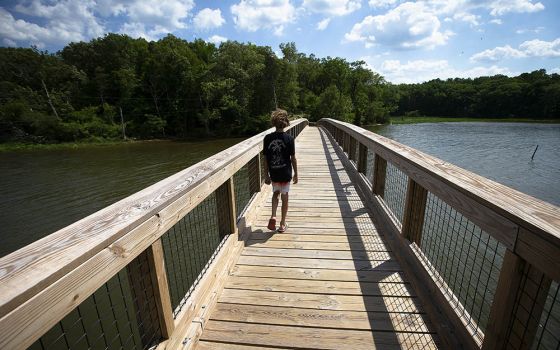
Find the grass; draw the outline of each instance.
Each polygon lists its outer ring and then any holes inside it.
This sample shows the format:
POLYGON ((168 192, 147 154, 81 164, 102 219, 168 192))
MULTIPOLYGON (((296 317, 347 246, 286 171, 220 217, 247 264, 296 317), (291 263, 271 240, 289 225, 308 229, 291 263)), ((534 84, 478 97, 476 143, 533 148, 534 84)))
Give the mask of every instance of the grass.
POLYGON ((427 123, 452 122, 506 122, 510 123, 514 122, 523 123, 546 123, 553 124, 560 123, 560 119, 553 119, 539 120, 527 118, 472 118, 464 117, 466 118, 446 117, 390 117, 390 124, 404 124, 427 123))

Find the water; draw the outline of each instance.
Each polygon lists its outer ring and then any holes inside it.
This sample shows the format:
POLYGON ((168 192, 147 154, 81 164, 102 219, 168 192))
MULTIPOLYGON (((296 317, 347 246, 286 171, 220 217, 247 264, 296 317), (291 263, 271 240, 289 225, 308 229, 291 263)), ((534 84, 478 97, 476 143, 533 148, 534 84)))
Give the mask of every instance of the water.
POLYGON ((560 125, 554 124, 492 123, 427 123, 425 124, 393 125, 373 127, 371 130, 385 136, 490 179, 560 207, 560 125), (538 143, 539 147, 532 161, 531 157, 538 143))
POLYGON ((242 140, 240 139, 224 139, 200 142, 182 142, 160 141, 89 147, 60 150, 36 150, 20 152, 0 153, 0 256, 3 256, 105 207, 158 181, 206 158, 242 140))

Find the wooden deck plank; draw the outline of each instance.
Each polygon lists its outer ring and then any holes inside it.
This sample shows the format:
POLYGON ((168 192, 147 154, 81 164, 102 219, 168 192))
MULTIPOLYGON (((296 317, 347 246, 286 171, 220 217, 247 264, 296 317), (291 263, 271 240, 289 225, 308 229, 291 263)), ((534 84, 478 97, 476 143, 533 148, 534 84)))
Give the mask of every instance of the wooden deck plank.
POLYGON ((272 248, 264 248, 246 247, 242 254, 243 255, 255 256, 278 257, 304 258, 325 259, 352 260, 387 260, 393 258, 389 252, 369 251, 341 251, 319 250, 304 250, 294 249, 272 248))
POLYGON ((390 331, 429 333, 429 321, 425 314, 399 313, 390 313, 392 314, 373 312, 323 310, 313 310, 300 308, 280 307, 219 303, 212 319, 215 320, 266 324, 313 327, 344 329, 390 331))
POLYGON ((248 240, 245 245, 253 247, 272 248, 299 249, 304 250, 329 250, 352 251, 389 251, 388 247, 382 243, 377 243, 351 242, 347 243, 341 242, 317 242, 295 241, 258 240, 248 240))
POLYGON ((240 277, 232 277, 225 283, 225 288, 238 289, 268 291, 299 293, 334 294, 351 295, 405 297, 416 296, 407 283, 350 282, 332 281, 296 280, 272 278, 240 277))
POLYGON ((415 297, 406 298, 404 297, 382 297, 324 294, 300 293, 277 292, 271 291, 260 291, 229 289, 224 289, 219 301, 226 303, 235 303, 242 304, 293 307, 316 309, 358 311, 383 312, 395 312, 418 313, 424 312, 415 297))
POLYGON ((310 242, 353 242, 384 243, 380 235, 369 235, 365 236, 355 235, 348 236, 344 235, 318 234, 308 234, 308 232, 293 232, 291 231, 280 234, 273 232, 254 232, 249 235, 249 239, 254 240, 284 241, 296 241, 301 242, 305 241, 310 242))
POLYGON ((365 261, 361 260, 352 261, 332 259, 321 259, 289 258, 280 259, 271 257, 250 256, 242 255, 238 261, 238 265, 266 266, 289 267, 314 268, 337 270, 358 270, 363 271, 367 270, 388 271, 400 271, 401 269, 399 265, 396 261, 392 260, 365 261))
POLYGON ((210 320, 202 335, 202 340, 249 344, 264 346, 276 346, 303 349, 349 349, 358 350, 365 349, 369 350, 376 349, 381 349, 385 350, 409 348, 426 349, 437 349, 437 344, 432 335, 424 333, 400 333, 352 330, 343 330, 323 328, 322 329, 292 326, 284 326, 260 324, 216 321, 210 320))
POLYGON ((236 265, 231 272, 231 276, 240 276, 263 277, 280 278, 310 280, 335 281, 351 281, 374 282, 400 282, 407 281, 402 272, 398 271, 393 272, 389 271, 367 271, 345 270, 334 270, 306 268, 280 267, 236 265))

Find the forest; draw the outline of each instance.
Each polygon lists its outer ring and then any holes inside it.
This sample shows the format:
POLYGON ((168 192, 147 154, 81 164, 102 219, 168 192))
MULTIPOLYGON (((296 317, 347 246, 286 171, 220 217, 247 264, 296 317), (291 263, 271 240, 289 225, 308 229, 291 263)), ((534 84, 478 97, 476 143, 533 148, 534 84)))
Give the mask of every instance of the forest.
POLYGON ((270 47, 232 41, 223 42, 219 46, 200 40, 188 41, 169 35, 157 41, 148 41, 118 34, 109 34, 87 42, 70 43, 57 53, 42 52, 36 48, 0 48, 0 142, 45 143, 112 140, 122 138, 138 139, 243 136, 257 133, 269 127, 269 112, 277 106, 295 115, 303 115, 312 121, 328 117, 363 125, 387 122, 393 115, 498 118, 519 117, 537 119, 560 118, 560 76, 540 70, 511 77, 501 75, 471 79, 434 80, 419 84, 390 84, 379 74, 370 70, 363 61, 349 62, 343 58, 320 58, 298 52, 294 43, 280 44, 280 56, 270 47))

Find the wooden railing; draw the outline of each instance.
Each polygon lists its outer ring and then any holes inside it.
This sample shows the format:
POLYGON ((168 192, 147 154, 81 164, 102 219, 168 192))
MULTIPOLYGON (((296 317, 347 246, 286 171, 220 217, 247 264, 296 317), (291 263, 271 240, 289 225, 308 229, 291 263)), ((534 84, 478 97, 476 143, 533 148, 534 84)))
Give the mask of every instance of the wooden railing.
MULTIPOLYGON (((223 285, 226 275, 235 262, 241 246, 239 234, 251 221, 252 209, 258 202, 262 181, 260 160, 263 138, 272 128, 217 154, 23 248, 0 259, 0 349, 47 348, 43 334, 57 331, 61 334, 59 338, 68 343, 70 335, 67 328, 79 324, 81 328, 76 337, 76 348, 91 348, 93 342, 99 339, 107 344, 117 338, 123 345, 132 342, 139 348, 153 347, 173 349, 189 345, 200 330, 207 313, 223 285), (166 256, 180 253, 174 251, 191 227, 202 227, 219 235, 213 238, 216 243, 192 247, 182 242, 183 251, 177 261, 166 261, 166 256), (217 250, 202 252, 199 270, 193 272, 184 255, 211 248, 217 250), (170 294, 170 276, 175 290, 188 292, 173 311, 170 294), (165 267, 171 263, 177 265, 177 271, 193 280, 187 283, 176 279, 165 267), (240 181, 246 189, 243 200, 235 197, 242 192, 235 188, 235 181, 240 181), (84 315, 80 308, 93 309, 93 326, 85 321, 92 316, 84 315), (112 313, 113 323, 104 324, 105 313, 112 313), (118 328, 120 323, 128 325, 126 338, 118 328), (65 316, 72 313, 78 320, 65 320, 65 316), (115 295, 123 298, 122 305, 117 304, 115 295), (235 206, 246 205, 244 210, 235 206), (165 234, 166 242, 161 242, 165 234)), ((293 120, 287 131, 296 137, 307 125, 307 119, 293 120)))
POLYGON ((554 349, 560 342, 558 282, 560 278, 560 208, 517 191, 354 125, 330 119, 322 119, 318 123, 340 146, 341 157, 353 171, 355 184, 360 188, 380 224, 388 233, 386 237, 394 252, 400 259, 433 317, 433 324, 450 348, 527 349, 535 344, 543 345, 543 334, 552 338, 554 349))

